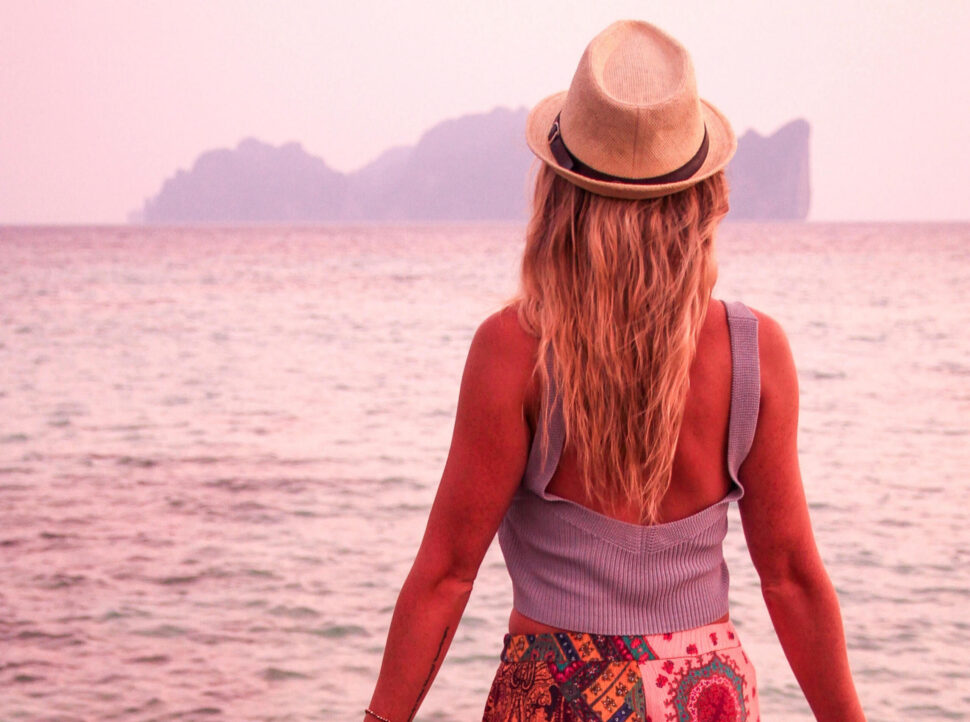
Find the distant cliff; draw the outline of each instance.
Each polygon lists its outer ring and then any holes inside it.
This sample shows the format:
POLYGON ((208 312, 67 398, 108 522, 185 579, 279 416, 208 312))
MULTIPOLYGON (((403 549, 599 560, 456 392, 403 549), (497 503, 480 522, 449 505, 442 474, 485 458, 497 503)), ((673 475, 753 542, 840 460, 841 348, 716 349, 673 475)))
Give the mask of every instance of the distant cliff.
POLYGON ((343 217, 350 219, 398 220, 491 220, 524 218, 528 204, 527 184, 529 167, 534 157, 526 144, 524 134, 526 109, 512 110, 498 108, 486 114, 472 115, 440 123, 425 133, 414 147, 392 149, 367 166, 348 176, 351 189, 343 217))
POLYGON ((349 179, 330 168, 320 159, 306 153, 298 143, 290 143, 277 148, 253 139, 245 139, 233 150, 223 149, 208 151, 199 156, 189 172, 180 170, 165 182, 157 195, 146 201, 140 216, 144 223, 262 222, 267 221, 325 221, 342 216, 349 179))
POLYGON ((739 139, 738 150, 727 169, 731 190, 730 202, 731 208, 730 219, 758 219, 805 220, 810 206, 809 125, 807 121, 800 119, 789 122, 767 138, 750 129, 739 139))
MULTIPOLYGON (((130 221, 149 223, 222 223, 384 220, 492 220, 525 218, 528 204, 527 180, 533 157, 524 140, 525 110, 499 109, 443 122, 426 132, 415 146, 393 148, 353 174, 338 173, 294 142, 276 148, 252 138, 241 141, 236 148, 207 151, 199 156, 189 171, 180 170, 165 182, 159 192, 130 216, 130 221)), ((740 139, 738 152, 728 170, 732 188, 730 218, 805 219, 810 202, 808 122, 795 120, 766 139, 750 130, 740 139)))

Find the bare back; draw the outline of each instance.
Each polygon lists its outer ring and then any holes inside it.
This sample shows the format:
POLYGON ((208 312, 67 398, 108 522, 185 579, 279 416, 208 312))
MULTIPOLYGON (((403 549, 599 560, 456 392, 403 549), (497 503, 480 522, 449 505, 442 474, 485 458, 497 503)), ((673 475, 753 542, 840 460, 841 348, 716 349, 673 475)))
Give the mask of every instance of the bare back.
MULTIPOLYGON (((661 521, 666 522, 684 518, 722 499, 728 491, 731 483, 725 463, 731 382, 731 354, 726 315, 723 304, 712 300, 699 338, 697 352, 690 371, 690 388, 687 395, 683 421, 675 454, 670 488, 661 503, 661 521)), ((575 449, 566 445, 548 489, 553 493, 581 504, 601 513, 608 513, 597 502, 588 498, 584 492, 575 449)), ((536 375, 529 387, 523 404, 531 431, 536 428, 542 392, 536 375)), ((629 523, 639 523, 639 510, 631 505, 622 516, 614 513, 614 517, 629 523)), ((539 343, 533 339, 536 350, 539 343)))

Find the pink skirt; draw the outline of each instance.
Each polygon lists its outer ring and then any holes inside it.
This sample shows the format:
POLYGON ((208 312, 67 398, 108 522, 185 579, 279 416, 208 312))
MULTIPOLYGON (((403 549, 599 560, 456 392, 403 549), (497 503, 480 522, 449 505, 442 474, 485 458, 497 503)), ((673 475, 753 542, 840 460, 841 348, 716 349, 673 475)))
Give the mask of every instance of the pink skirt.
POLYGON ((743 650, 736 631, 730 621, 667 634, 614 636, 580 633, 506 635, 500 663, 488 697, 482 722, 756 722, 760 719, 754 669, 743 650))

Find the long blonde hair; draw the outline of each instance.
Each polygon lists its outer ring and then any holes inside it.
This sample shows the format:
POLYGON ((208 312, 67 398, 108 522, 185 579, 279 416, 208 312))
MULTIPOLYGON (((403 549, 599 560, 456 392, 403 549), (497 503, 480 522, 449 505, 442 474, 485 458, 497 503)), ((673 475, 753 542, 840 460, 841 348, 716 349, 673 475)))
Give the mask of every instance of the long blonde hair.
MULTIPOLYGON (((537 173, 532 216, 528 226, 517 301, 520 322, 540 339, 537 367, 544 389, 550 386, 544 358, 551 352, 556 385, 562 402, 566 441, 576 448, 586 494, 609 509, 632 503, 640 508, 643 523, 658 522, 660 501, 667 491, 689 383, 689 372, 717 273, 713 249, 716 227, 728 210, 728 187, 722 171, 680 192, 655 199, 623 200, 596 195, 567 182, 543 163, 537 173)), ((542 421, 548 422, 548 404, 542 421)))

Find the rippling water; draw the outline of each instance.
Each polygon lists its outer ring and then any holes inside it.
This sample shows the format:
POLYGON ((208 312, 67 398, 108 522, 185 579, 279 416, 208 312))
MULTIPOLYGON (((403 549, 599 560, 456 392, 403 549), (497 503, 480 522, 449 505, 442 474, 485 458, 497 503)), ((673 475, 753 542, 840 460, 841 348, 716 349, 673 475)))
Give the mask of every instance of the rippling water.
MULTIPOLYGON (((0 720, 357 720, 372 691, 392 606, 414 554, 447 450, 464 356, 475 326, 513 292, 522 232, 518 225, 208 229, 65 228, 0 230, 0 720)), ((970 225, 732 224, 721 229, 719 297, 744 301, 775 316, 788 331, 800 372, 802 466, 819 544, 841 598, 857 685, 871 720, 969 719, 970 573, 970 452, 970 225)), ((512 598, 501 557, 492 547, 446 662, 418 717, 424 720, 480 719, 512 598)), ((757 666, 764 720, 811 719, 774 636, 733 510, 726 552, 732 573, 732 615, 757 666)))

